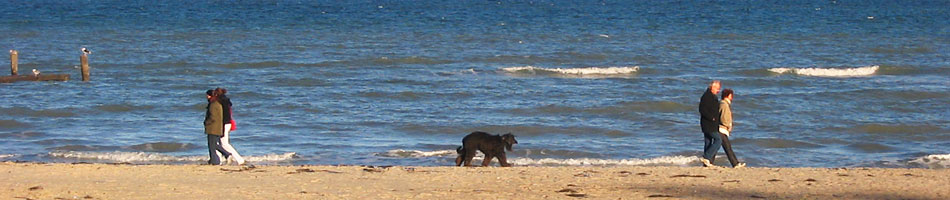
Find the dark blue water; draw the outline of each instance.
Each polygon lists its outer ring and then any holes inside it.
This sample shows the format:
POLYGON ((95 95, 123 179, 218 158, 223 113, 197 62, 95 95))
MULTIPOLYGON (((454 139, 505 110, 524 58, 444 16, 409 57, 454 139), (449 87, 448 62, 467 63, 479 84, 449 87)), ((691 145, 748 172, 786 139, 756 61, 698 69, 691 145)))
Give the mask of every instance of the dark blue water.
POLYGON ((462 136, 475 130, 516 134, 519 142, 510 156, 516 165, 652 165, 697 166, 703 142, 695 106, 708 81, 718 79, 737 92, 733 106, 736 123, 733 144, 739 158, 753 166, 784 167, 847 167, 858 166, 944 168, 950 165, 950 15, 948 1, 826 1, 790 2, 732 1, 716 2, 670 1, 657 2, 483 1, 212 2, 162 2, 38 1, 9 2, 0 8, 0 46, 18 50, 20 72, 69 73, 74 81, 0 83, 0 160, 201 164, 207 158, 202 124, 205 90, 217 87, 229 89, 238 126, 231 139, 236 148, 252 162, 266 164, 452 165, 462 136), (91 48, 92 82, 78 82, 80 47, 91 48))

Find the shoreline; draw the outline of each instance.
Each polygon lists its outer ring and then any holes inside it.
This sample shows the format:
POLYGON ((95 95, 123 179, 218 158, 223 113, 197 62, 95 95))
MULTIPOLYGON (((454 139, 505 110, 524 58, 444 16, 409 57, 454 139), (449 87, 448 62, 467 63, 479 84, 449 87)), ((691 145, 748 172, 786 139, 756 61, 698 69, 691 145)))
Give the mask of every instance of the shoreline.
POLYGON ((23 199, 198 199, 221 198, 256 199, 431 199, 438 198, 467 199, 562 199, 582 198, 603 199, 722 199, 727 198, 750 199, 950 199, 950 191, 938 189, 950 185, 950 169, 876 168, 745 168, 655 167, 478 167, 344 166, 301 165, 297 166, 256 166, 164 165, 33 163, 0 162, 0 198, 23 199))

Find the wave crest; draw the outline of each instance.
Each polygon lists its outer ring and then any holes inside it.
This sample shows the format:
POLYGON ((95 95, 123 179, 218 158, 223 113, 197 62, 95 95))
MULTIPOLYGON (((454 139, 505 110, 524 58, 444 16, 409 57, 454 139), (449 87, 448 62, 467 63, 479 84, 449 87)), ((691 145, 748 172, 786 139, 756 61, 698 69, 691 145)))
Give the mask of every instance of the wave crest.
POLYGON ((152 106, 144 105, 140 106, 127 104, 110 104, 106 105, 103 105, 95 106, 95 108, 102 111, 111 112, 128 112, 142 110, 149 110, 155 108, 152 106))
POLYGON ((588 158, 566 159, 543 158, 539 159, 525 158, 520 158, 510 159, 509 162, 518 165, 551 166, 689 166, 690 164, 699 162, 699 158, 694 156, 665 156, 661 157, 640 159, 635 158, 629 159, 600 159, 588 158))
POLYGON ((0 127, 4 128, 5 129, 24 128, 31 127, 31 125, 24 123, 19 122, 15 120, 0 120, 0 127))
POLYGON ((923 125, 901 124, 866 124, 857 126, 851 129, 852 132, 858 133, 881 134, 923 134, 930 133, 939 132, 941 128, 937 126, 931 125, 923 125))
POLYGON ((148 152, 173 152, 187 150, 195 149, 199 148, 198 146, 193 144, 187 143, 163 142, 157 142, 155 143, 147 143, 136 145, 131 146, 131 148, 136 150, 148 152))
MULTIPOLYGON (((158 153, 138 152, 86 152, 68 151, 66 152, 50 152, 49 156, 57 158, 76 159, 82 161, 124 162, 133 163, 152 163, 175 162, 198 162, 202 163, 208 160, 207 155, 201 156, 176 156, 158 153)), ((256 156, 244 156, 245 160, 252 162, 275 162, 288 161, 298 156, 295 152, 290 152, 281 154, 272 154, 256 156)))
POLYGON ((607 76, 630 75, 639 72, 639 66, 625 67, 598 67, 576 68, 548 68, 529 66, 523 66, 521 67, 512 67, 502 68, 501 70, 508 73, 517 74, 540 75, 559 75, 582 76, 607 76))
POLYGON ((932 169, 945 169, 950 168, 950 154, 944 154, 940 155, 929 155, 922 157, 909 161, 909 164, 914 165, 919 165, 920 167, 932 169))
POLYGON ((772 68, 768 69, 768 71, 779 74, 783 74, 788 73, 806 76, 827 77, 851 77, 870 76, 875 74, 881 66, 874 65, 876 66, 870 66, 854 68, 772 68))
POLYGON ((15 157, 18 155, 14 154, 0 154, 0 160, 2 160, 15 157))
POLYGON ((433 157, 440 157, 457 155, 456 150, 448 150, 430 151, 408 150, 398 149, 390 150, 384 153, 378 153, 377 156, 387 157, 408 158, 433 157))

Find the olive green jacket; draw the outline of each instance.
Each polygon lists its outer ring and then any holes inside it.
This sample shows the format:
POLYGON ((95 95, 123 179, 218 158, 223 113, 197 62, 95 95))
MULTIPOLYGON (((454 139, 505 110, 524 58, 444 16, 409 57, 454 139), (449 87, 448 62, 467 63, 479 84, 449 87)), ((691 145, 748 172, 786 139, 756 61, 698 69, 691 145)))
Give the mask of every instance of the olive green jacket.
POLYGON ((206 134, 223 136, 224 127, 223 118, 223 106, 217 101, 209 103, 208 108, 204 122, 205 130, 206 134))

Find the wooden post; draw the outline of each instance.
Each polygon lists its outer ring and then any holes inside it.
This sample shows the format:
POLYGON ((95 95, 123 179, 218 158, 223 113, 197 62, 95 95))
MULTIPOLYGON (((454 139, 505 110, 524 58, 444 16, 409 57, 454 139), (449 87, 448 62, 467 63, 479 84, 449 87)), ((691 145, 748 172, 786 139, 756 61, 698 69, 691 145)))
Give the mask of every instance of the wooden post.
POLYGON ((11 75, 14 76, 18 75, 18 52, 15 50, 10 50, 11 68, 11 75))
POLYGON ((86 82, 90 80, 90 74, 87 55, 85 54, 86 53, 82 54, 80 58, 81 62, 81 71, 82 81, 86 82))

